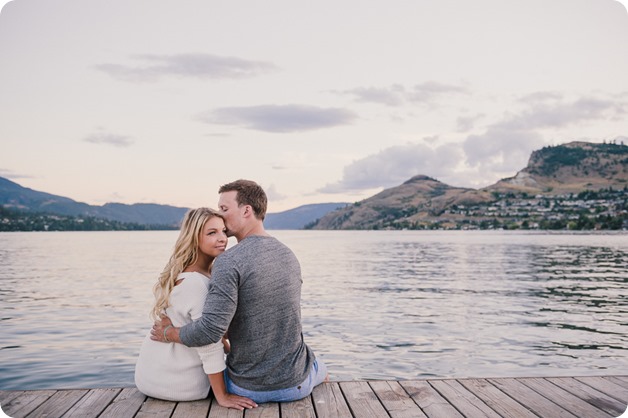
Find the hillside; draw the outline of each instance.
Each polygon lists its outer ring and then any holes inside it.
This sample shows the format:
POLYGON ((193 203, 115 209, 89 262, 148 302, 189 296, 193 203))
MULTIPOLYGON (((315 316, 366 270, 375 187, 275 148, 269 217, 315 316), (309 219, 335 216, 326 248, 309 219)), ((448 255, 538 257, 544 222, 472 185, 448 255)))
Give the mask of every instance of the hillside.
POLYGON ((134 223, 142 225, 154 225, 177 226, 187 209, 173 206, 152 204, 134 204, 130 205, 117 203, 110 203, 100 206, 91 205, 73 200, 69 198, 55 195, 26 188, 5 178, 0 177, 0 206, 8 209, 26 212, 55 214, 76 217, 91 217, 126 223, 134 223))
POLYGON ((371 229, 384 224, 393 220, 402 219, 406 221, 417 221, 422 219, 438 217, 444 209, 454 204, 471 204, 494 200, 489 192, 449 186, 432 178, 422 175, 417 175, 399 186, 385 190, 369 198, 342 209, 331 212, 325 216, 315 225, 313 229, 371 229))
MULTIPOLYGON (((390 229, 438 227, 453 227, 471 223, 496 225, 496 213, 503 218, 509 218, 509 211, 500 212, 495 209, 504 204, 515 205, 538 205, 553 206, 553 196, 606 189, 624 190, 628 183, 628 146, 613 144, 594 144, 582 142, 574 142, 553 147, 546 147, 532 153, 527 166, 513 177, 501 180, 495 184, 480 190, 450 186, 424 175, 415 176, 401 185, 383 191, 369 198, 328 214, 311 227, 317 229, 390 229), (517 196, 528 201, 523 202, 512 200, 517 196), (534 196, 539 197, 533 202, 529 200, 534 196)), ((511 212, 511 224, 529 224, 528 219, 521 219, 522 215, 511 212)), ((611 199, 617 199, 616 195, 611 192, 611 199)), ((535 225, 540 220, 535 218, 535 225)))
POLYGON ((613 144, 596 144, 584 142, 573 142, 559 146, 545 147, 532 153, 527 166, 513 177, 504 179, 484 189, 489 191, 510 192, 524 192, 538 194, 554 194, 577 193, 584 190, 597 190, 608 187, 623 188, 628 182, 628 146, 613 144))

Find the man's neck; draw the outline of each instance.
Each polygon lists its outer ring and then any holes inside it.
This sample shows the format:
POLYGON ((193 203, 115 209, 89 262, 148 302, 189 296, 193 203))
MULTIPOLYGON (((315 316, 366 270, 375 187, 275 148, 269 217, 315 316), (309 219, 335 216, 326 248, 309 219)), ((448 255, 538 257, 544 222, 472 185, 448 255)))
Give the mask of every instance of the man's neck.
POLYGON ((236 240, 239 242, 250 236, 270 236, 265 230, 263 225, 261 222, 254 225, 238 234, 235 234, 236 240))

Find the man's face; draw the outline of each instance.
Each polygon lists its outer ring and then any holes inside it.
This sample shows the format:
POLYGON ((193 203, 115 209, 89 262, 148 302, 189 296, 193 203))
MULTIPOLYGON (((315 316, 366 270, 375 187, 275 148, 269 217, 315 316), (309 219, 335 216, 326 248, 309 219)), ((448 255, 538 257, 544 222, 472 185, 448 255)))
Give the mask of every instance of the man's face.
POLYGON ((227 229, 227 235, 230 236, 236 235, 242 222, 242 212, 236 200, 237 191, 229 191, 220 194, 218 204, 218 208, 224 219, 225 225, 227 229))

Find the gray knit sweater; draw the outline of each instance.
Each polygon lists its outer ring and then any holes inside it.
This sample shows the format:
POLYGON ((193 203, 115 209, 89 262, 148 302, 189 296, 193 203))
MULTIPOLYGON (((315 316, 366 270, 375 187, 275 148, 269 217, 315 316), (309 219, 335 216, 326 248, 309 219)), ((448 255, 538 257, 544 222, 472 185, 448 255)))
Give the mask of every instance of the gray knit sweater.
POLYGON ((201 319, 180 328, 180 339, 186 346, 201 346, 217 342, 228 330, 231 343, 231 351, 227 358, 227 371, 234 384, 249 390, 262 391, 290 388, 302 383, 310 372, 315 356, 303 339, 301 323, 300 302, 302 278, 299 262, 291 250, 275 238, 267 236, 249 236, 216 258, 213 268, 209 291, 201 319))

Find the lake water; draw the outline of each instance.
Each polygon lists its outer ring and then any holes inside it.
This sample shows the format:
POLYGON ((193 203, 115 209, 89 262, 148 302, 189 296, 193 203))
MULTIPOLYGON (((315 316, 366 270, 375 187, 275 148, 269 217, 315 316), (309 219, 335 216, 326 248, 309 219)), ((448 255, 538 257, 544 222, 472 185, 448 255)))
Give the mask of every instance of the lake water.
MULTIPOLYGON (((303 269, 302 309, 305 340, 328 365, 332 380, 375 379, 407 379, 431 377, 500 377, 628 374, 628 233, 564 233, 492 231, 270 231, 295 251, 303 269)), ((177 231, 143 232, 84 232, 0 233, 0 389, 78 388, 132 386, 134 365, 141 341, 151 324, 148 315, 152 301, 151 286, 164 265, 176 238, 177 231)))

